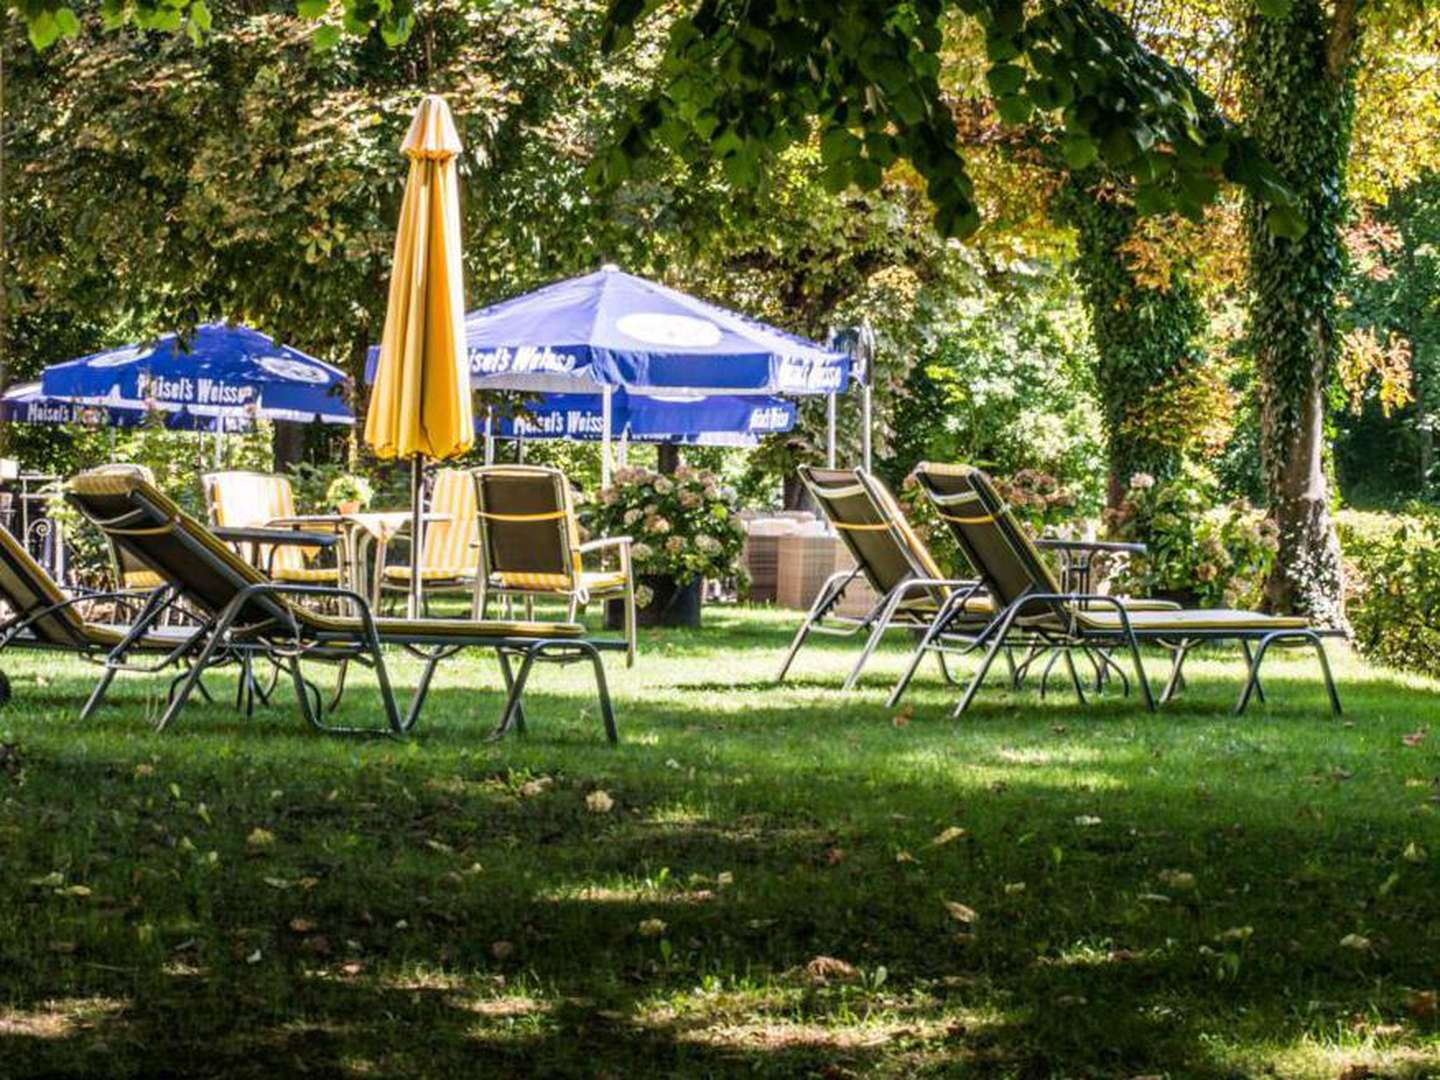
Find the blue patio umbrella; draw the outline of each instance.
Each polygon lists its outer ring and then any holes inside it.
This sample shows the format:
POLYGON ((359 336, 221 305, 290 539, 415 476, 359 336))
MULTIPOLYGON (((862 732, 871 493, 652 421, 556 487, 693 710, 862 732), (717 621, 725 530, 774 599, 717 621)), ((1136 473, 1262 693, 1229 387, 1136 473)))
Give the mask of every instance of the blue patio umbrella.
MULTIPOLYGON (((613 407, 620 391, 656 396, 723 397, 829 394, 842 393, 848 385, 850 360, 846 354, 610 266, 596 272, 569 279, 471 313, 464 322, 472 383, 477 389, 508 390, 551 395, 589 394, 601 400, 600 438, 605 444, 618 429, 613 407)), ((751 437, 742 427, 727 434, 744 440, 751 437)), ((602 472, 608 471, 608 451, 602 455, 602 472)), ((372 349, 366 377, 377 360, 372 349)), ((685 431, 666 433, 684 439, 685 431)))
MULTIPOLYGON (((612 438, 626 437, 641 442, 677 442, 706 445, 751 445, 762 435, 791 430, 797 413, 793 402, 774 396, 714 395, 646 395, 622 390, 613 394, 610 430, 612 438)), ((593 394, 547 394, 522 406, 523 414, 503 418, 498 425, 500 436, 533 439, 603 440, 605 427, 603 395, 593 394)))
POLYGON ((183 410, 197 417, 353 423, 353 417, 342 396, 347 376, 339 369, 245 327, 221 323, 202 324, 187 338, 167 334, 152 344, 124 346, 46 368, 41 377, 43 395, 116 410, 183 410))
MULTIPOLYGON (((13 385, 0 396, 0 422, 58 425, 81 424, 92 427, 111 427, 128 428, 140 426, 150 413, 145 407, 89 405, 71 399, 45 396, 38 381, 13 385)), ((251 418, 243 415, 208 416, 195 414, 183 407, 159 410, 169 430, 227 431, 244 430, 251 426, 251 418)))
MULTIPOLYGON (((609 267, 563 281, 471 313, 465 319, 466 344, 475 388, 560 393, 598 392, 606 386, 637 391, 692 394, 827 394, 845 391, 849 376, 848 355, 650 281, 609 267)), ((366 377, 373 371, 377 352, 372 349, 366 377)))

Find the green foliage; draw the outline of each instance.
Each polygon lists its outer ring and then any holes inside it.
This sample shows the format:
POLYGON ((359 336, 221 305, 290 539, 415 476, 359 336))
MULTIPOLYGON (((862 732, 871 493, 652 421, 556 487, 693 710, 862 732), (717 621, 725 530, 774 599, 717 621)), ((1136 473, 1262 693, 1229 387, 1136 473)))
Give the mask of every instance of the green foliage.
POLYGON ((325 499, 330 506, 337 507, 341 504, 352 502, 358 504, 362 510, 368 508, 374 497, 374 488, 366 477, 352 474, 342 474, 335 477, 326 488, 325 499))
POLYGON ((699 577, 728 578, 735 574, 744 537, 737 513, 738 505, 733 491, 720 485, 713 474, 683 465, 670 477, 635 466, 615 472, 612 486, 602 490, 589 527, 598 535, 631 536, 634 541, 631 552, 636 574, 670 577, 682 585, 699 577))
POLYGON ((1261 600, 1265 583, 1273 568, 1277 546, 1275 527, 1244 501, 1219 506, 1219 487, 1212 472, 1191 464, 1164 483, 1145 473, 1132 475, 1122 503, 1109 517, 1116 538, 1145 543, 1146 554, 1132 556, 1116 580, 1120 591, 1142 596, 1169 596, 1182 600, 1186 606, 1256 608, 1261 600))
POLYGON ((877 463, 877 471, 897 486, 919 460, 969 462, 1004 478, 1028 470, 1051 476, 1074 495, 1076 513, 1094 513, 1103 501, 1103 437, 1094 386, 1095 354, 1071 280, 1036 268, 1020 268, 1012 282, 957 302, 952 316, 936 328, 938 338, 915 371, 895 412, 896 442, 894 452, 877 463))
MULTIPOLYGON (((1058 117, 1064 129, 1064 157, 1077 168, 1099 159, 1137 184, 1137 203, 1150 211, 1177 211, 1196 216, 1215 195, 1221 177, 1242 184, 1266 205, 1277 232, 1294 235, 1303 230, 1284 185, 1252 143, 1224 122, 1190 76, 1139 44, 1127 23, 1092 0, 1057 0, 1029 10, 1018 0, 891 0, 837 7, 826 0, 803 0, 776 6, 722 0, 679 15, 669 23, 660 85, 633 113, 595 174, 613 186, 629 177, 636 162, 666 145, 693 159, 713 153, 737 187, 761 183, 774 154, 819 132, 828 189, 873 188, 894 158, 907 160, 925 181, 939 231, 946 236, 969 236, 981 223, 974 185, 957 145, 955 122, 940 81, 946 17, 954 7, 983 27, 989 65, 985 79, 999 115, 1010 124, 1025 123, 1036 110, 1058 117)), ((654 7, 630 0, 612 0, 606 43, 612 48, 626 44, 654 7)))
POLYGON ((1366 656, 1391 666, 1432 675, 1440 674, 1440 515, 1431 510, 1402 523, 1392 532, 1377 535, 1353 529, 1344 529, 1346 552, 1354 577, 1350 614, 1356 645, 1366 656))
POLYGON ((1396 334, 1410 344, 1412 403, 1389 411, 1380 407, 1373 387, 1368 389, 1362 411, 1345 410, 1337 418, 1336 465, 1347 501, 1358 499, 1392 502, 1436 495, 1434 428, 1440 419, 1440 267, 1440 177, 1431 172, 1393 195, 1388 203, 1350 228, 1346 238, 1351 260, 1343 292, 1348 302, 1342 314, 1348 324, 1373 330, 1381 339, 1396 334))

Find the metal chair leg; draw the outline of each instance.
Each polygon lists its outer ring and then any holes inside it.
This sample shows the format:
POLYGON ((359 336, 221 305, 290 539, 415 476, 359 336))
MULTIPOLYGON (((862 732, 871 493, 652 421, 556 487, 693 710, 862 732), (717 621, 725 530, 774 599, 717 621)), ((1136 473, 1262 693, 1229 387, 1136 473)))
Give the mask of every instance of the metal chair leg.
MULTIPOLYGON (((1258 676, 1258 669, 1255 680, 1255 693, 1258 700, 1263 704, 1266 702, 1266 696, 1263 685, 1258 676)), ((1247 665, 1253 664, 1252 650, 1250 644, 1247 640, 1242 639, 1241 644, 1247 665)))
POLYGON ((1343 711, 1324 645, 1319 635, 1310 634, 1321 668, 1325 685, 1330 701, 1333 713, 1336 717, 1343 715, 1343 711))
POLYGON ((85 721, 97 710, 117 672, 116 668, 106 667, 93 689, 79 715, 79 719, 85 721))
MULTIPOLYGON (((508 697, 514 687, 514 673, 512 669, 508 653, 503 649, 496 649, 508 697)), ((523 735, 526 731, 526 719, 523 704, 517 697, 514 708, 514 725, 516 732, 523 735)))
POLYGON ((420 711, 428 694, 429 687, 436 669, 444 654, 438 654, 427 659, 420 679, 412 695, 403 725, 405 730, 413 728, 418 721, 420 711))
POLYGON ((1069 647, 1062 649, 1071 681, 1079 702, 1082 706, 1087 704, 1086 696, 1073 659, 1073 650, 1069 647))
POLYGON ((514 714, 537 655, 537 646, 532 646, 526 650, 518 673, 511 687, 499 722, 489 737, 492 741, 501 738, 512 726, 514 714))

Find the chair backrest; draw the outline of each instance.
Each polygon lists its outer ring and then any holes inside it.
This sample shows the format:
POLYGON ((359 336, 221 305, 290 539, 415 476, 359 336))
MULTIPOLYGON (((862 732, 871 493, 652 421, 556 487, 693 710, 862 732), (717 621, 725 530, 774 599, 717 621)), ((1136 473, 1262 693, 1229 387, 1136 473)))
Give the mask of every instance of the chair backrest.
MULTIPOLYGON (((185 597, 208 612, 219 613, 248 585, 265 583, 268 579, 137 472, 109 467, 82 473, 68 483, 66 498, 85 517, 104 532, 120 550, 170 583, 185 597)), ((240 614, 238 625, 249 626, 305 611, 278 597, 257 597, 240 614)))
MULTIPOLYGON (((1060 593, 1064 591, 1027 532, 984 472, 969 466, 921 462, 913 473, 953 534, 959 546, 997 601, 997 607, 1006 607, 1030 593, 1060 593)), ((1062 605, 1052 604, 1058 612, 1062 605)))
MULTIPOLYGON (((919 578, 942 579, 947 577, 908 522, 898 502, 882 482, 860 469, 840 470, 801 465, 798 473, 823 514, 839 535, 872 588, 883 597, 905 581, 919 578)), ((927 591, 939 603, 949 594, 949 587, 938 586, 927 591)))
MULTIPOLYGON (((119 548, 107 536, 106 541, 111 558, 113 574, 118 587, 128 589, 150 589, 160 584, 153 573, 119 548)), ((100 468, 132 471, 152 484, 156 483, 153 471, 147 466, 139 464, 123 463, 114 463, 100 468)))
MULTIPOLYGON (((0 527, 0 597, 9 605, 15 617, 24 618, 64 601, 66 597, 54 580, 30 554, 22 543, 5 528, 0 527)), ((51 644, 73 646, 84 644, 88 639, 84 623, 72 605, 37 618, 28 628, 35 638, 51 644)))
POLYGON ((559 589, 579 587, 579 533, 569 481, 560 469, 541 466, 486 466, 472 471, 480 538, 482 574, 498 574, 508 586, 559 589))
POLYGON ((445 517, 425 524, 422 558, 424 568, 456 575, 475 570, 478 560, 479 528, 477 518, 476 486, 467 471, 445 467, 437 472, 430 502, 430 512, 445 517))
MULTIPOLYGON (((208 473, 202 477, 210 523, 218 527, 261 527, 278 518, 294 517, 295 513, 293 490, 289 477, 283 475, 239 470, 208 473)), ((284 545, 263 551, 262 563, 274 571, 303 569, 318 549, 284 545)))

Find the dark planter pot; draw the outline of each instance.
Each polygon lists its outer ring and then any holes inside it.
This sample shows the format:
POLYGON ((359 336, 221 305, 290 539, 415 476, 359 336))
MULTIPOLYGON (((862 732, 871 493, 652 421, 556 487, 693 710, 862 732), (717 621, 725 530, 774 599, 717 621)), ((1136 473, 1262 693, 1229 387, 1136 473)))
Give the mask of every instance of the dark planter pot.
MULTIPOLYGON (((649 588, 653 594, 650 604, 637 608, 636 617, 638 627, 656 626, 697 628, 701 622, 701 579, 697 577, 687 584, 679 586, 672 578, 660 576, 641 576, 636 579, 637 589, 642 586, 649 588)), ((606 602, 606 628, 612 630, 622 629, 624 624, 624 611, 623 600, 613 599, 606 602)))

